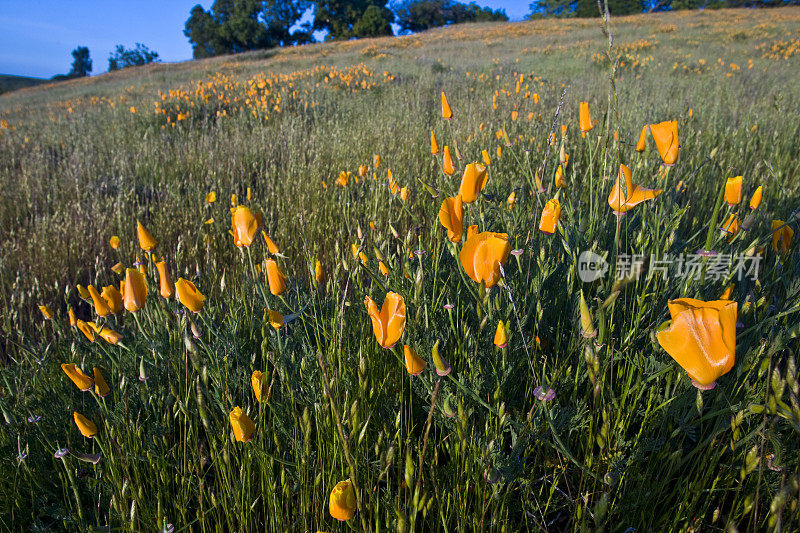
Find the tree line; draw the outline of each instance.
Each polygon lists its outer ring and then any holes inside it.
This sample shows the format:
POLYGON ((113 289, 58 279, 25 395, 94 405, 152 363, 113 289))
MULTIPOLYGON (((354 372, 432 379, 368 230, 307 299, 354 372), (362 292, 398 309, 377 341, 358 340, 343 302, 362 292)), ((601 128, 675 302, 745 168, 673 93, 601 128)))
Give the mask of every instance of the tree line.
MULTIPOLYGON (((664 11, 694 9, 710 9, 748 7, 752 8, 761 7, 774 7, 794 5, 800 4, 800 0, 601 0, 603 7, 607 6, 610 13, 617 16, 641 13, 664 11)), ((577 17, 584 18, 601 16, 597 0, 536 0, 529 5, 531 12, 528 16, 529 19, 552 17, 577 17)))

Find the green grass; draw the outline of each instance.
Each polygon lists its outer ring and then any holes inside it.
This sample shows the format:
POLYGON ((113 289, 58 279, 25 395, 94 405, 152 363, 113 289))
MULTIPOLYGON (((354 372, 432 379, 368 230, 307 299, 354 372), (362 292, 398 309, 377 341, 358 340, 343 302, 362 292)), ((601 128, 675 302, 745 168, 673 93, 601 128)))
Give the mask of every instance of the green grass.
POLYGON ((800 163, 798 8, 668 13, 613 19, 614 86, 599 20, 571 20, 456 26, 415 36, 326 44, 179 64, 154 65, 0 96, 0 407, 7 423, 0 435, 0 530, 162 529, 215 531, 476 530, 740 531, 797 529, 800 414, 796 365, 800 276, 796 241, 783 255, 772 250, 771 220, 786 220, 796 233, 800 163), (739 310, 735 365, 714 390, 701 393, 651 335, 667 319, 667 301, 685 296, 714 301, 733 280, 739 310), (437 215, 443 198, 456 194, 465 163, 479 160, 485 148, 493 159, 483 197, 465 208, 465 224, 508 234, 512 248, 524 250, 505 264, 505 288, 483 289, 467 277, 437 215), (577 256, 587 248, 607 256, 612 273, 625 254, 678 256, 706 247, 709 236, 714 250, 735 256, 763 246, 759 280, 704 276, 640 277, 621 286, 610 275, 585 285, 578 277, 577 256), (146 307, 135 315, 126 311, 100 321, 123 335, 122 346, 89 341, 66 319, 69 306, 84 320, 98 320, 75 284, 119 285, 114 263, 132 264, 144 261, 150 289, 146 307), (268 251, 263 241, 237 250, 230 234, 229 195, 263 215, 263 229, 277 242, 290 290, 273 297, 259 268, 268 251), (160 298, 156 270, 135 240, 138 219, 155 235, 173 278, 191 279, 208 299, 200 314, 189 314, 177 300, 160 298), (369 295, 380 304, 389 290, 402 294, 408 307, 405 332, 393 350, 378 346, 363 301, 369 295), (633 150, 642 124, 678 119, 681 149, 678 164, 664 176, 651 138, 644 154, 633 150), (620 161, 631 167, 635 183, 665 191, 618 220, 606 202, 620 161), (537 229, 543 205, 556 194, 552 181, 561 145, 569 155, 558 235, 547 236, 537 229), (331 519, 327 502, 334 484, 350 477, 357 483, 360 509, 347 524, 331 519), (88 371, 99 366, 113 391, 105 398, 76 389, 59 366, 71 362, 88 371), (745 218, 749 196, 760 184, 765 193, 751 229, 726 242, 716 227, 733 211, 745 218), (463 155, 450 178, 429 150, 429 131, 463 155), (235 442, 227 414, 239 405, 256 424, 252 442, 235 442), (744 202, 734 209, 719 201, 726 177, 744 175, 744 202), (579 304, 582 290, 600 333, 594 341, 582 337, 579 304), (375 153, 384 161, 362 181, 339 188, 336 176, 372 164, 375 153), (584 140, 578 131, 577 104, 585 99, 598 123, 584 140), (402 361, 406 343, 429 363, 420 376, 409 376, 402 361), (249 381, 254 369, 268 374, 270 401, 257 403, 249 381), (75 410, 94 420, 100 432, 93 440, 81 436, 71 418, 75 410), (265 319, 264 308, 298 316, 277 331, 265 319), (441 380, 434 370, 432 353, 436 345, 454 371, 441 380), (411 194, 406 203, 388 190, 387 168, 411 194), (492 342, 499 319, 509 325, 509 345, 499 350, 492 342), (455 116, 447 122, 440 115, 440 92, 445 90, 455 116), (555 389, 555 399, 544 403, 533 392, 540 384, 555 389), (312 273, 319 258, 328 278, 318 287, 312 273), (38 304, 52 307, 55 320, 43 321, 38 304), (368 256, 366 266, 352 256, 353 243, 368 256), (101 452, 96 466, 76 456, 101 452), (537 170, 548 192, 534 193, 537 170), (517 208, 508 210, 505 199, 514 190, 517 208), (108 246, 112 234, 122 238, 119 251, 108 246), (386 277, 378 270, 378 254, 390 268, 386 277), (504 128, 512 145, 495 135, 504 128))
POLYGON ((38 78, 10 75, 0 74, 0 94, 7 92, 14 91, 19 89, 48 83, 48 80, 38 78))

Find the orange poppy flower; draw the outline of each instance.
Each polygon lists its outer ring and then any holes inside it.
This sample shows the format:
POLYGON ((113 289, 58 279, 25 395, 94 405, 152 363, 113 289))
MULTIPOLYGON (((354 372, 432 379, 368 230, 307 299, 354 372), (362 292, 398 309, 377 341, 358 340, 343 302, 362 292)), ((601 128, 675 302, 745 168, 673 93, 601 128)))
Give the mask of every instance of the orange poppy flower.
POLYGON ((141 222, 137 221, 137 234, 139 243, 141 248, 145 251, 150 252, 154 249, 157 244, 156 240, 148 230, 143 226, 141 222))
POLYGON ((355 492, 349 479, 347 480, 338 482, 331 493, 329 500, 329 511, 332 517, 340 521, 346 521, 351 519, 354 515, 357 506, 355 492))
POLYGON ((253 242, 258 231, 259 225, 258 219, 254 216, 251 210, 245 206, 238 206, 233 210, 232 217, 232 235, 237 246, 244 246, 249 247, 253 242))
POLYGON ((494 344, 499 348, 505 348, 508 343, 508 337, 506 328, 504 322, 500 320, 497 327, 494 338, 494 344))
POLYGON ((442 162, 442 169, 444 173, 448 176, 454 174, 455 170, 448 145, 444 147, 442 162))
POLYGON ((254 424, 247 414, 243 412, 240 407, 236 406, 229 414, 229 418, 234 434, 236 440, 242 442, 249 442, 252 438, 255 429, 254 424))
POLYGON ((635 150, 638 152, 643 152, 646 147, 646 140, 648 125, 643 125, 635 150))
POLYGON ((743 176, 738 176, 727 179, 725 187, 725 200, 730 207, 740 204, 742 197, 742 186, 743 176))
POLYGON ((431 147, 431 154, 435 155, 439 153, 440 151, 439 145, 436 138, 434 131, 431 131, 430 139, 431 147))
POLYGON ((413 348, 408 345, 404 345, 404 359, 406 368, 409 374, 414 375, 418 375, 425 369, 427 365, 426 361, 419 356, 413 348))
POLYGON ((162 260, 155 264, 159 274, 160 286, 160 295, 164 298, 168 299, 172 297, 174 293, 173 285, 168 271, 166 262, 162 260))
POLYGON ((267 277, 270 291, 273 295, 278 296, 284 293, 286 289, 286 278, 273 258, 269 258, 265 260, 267 277))
POLYGON ((486 184, 488 179, 486 167, 482 164, 473 162, 468 164, 465 169, 460 187, 459 193, 464 203, 472 203, 477 200, 486 184))
POLYGON ((751 197, 749 204, 750 210, 754 210, 761 204, 762 200, 763 190, 763 186, 759 186, 755 191, 751 197))
POLYGON ((444 92, 442 92, 441 95, 442 117, 445 119, 449 119, 452 117, 452 113, 451 109, 444 92))
POLYGON ((104 317, 112 313, 111 309, 108 304, 108 303, 101 295, 93 285, 89 285, 87 288, 93 302, 96 314, 100 317, 104 317))
POLYGON ((581 102, 579 108, 579 115, 580 131, 584 134, 592 129, 593 125, 590 117, 590 113, 589 109, 588 102, 581 102))
POLYGON ((649 189, 638 186, 633 183, 630 169, 621 163, 617 179, 608 198, 609 205, 617 216, 622 216, 629 210, 639 204, 647 200, 654 198, 659 195, 662 191, 661 189, 649 189), (621 182, 624 178, 626 192, 623 192, 621 182))
POLYGON ((678 126, 677 121, 673 120, 650 125, 649 128, 664 165, 669 166, 674 165, 678 157, 679 148, 678 131, 678 126))
POLYGON ((546 203, 541 215, 539 227, 540 231, 548 235, 552 235, 556 232, 560 218, 561 210, 560 202, 557 198, 553 198, 546 203))
POLYGON ((772 241, 772 247, 774 251, 778 252, 780 247, 780 252, 785 253, 788 249, 793 238, 794 233, 793 229, 782 220, 772 220, 772 227, 773 232, 772 241))
POLYGON ((364 304, 367 311, 372 322, 373 331, 378 342, 384 348, 390 348, 394 346, 401 336, 404 330, 406 322, 406 306, 402 296, 393 292, 389 292, 385 298, 380 311, 379 311, 375 302, 368 296, 365 299, 364 304))
POLYGON ((97 428, 95 424, 90 420, 76 411, 73 414, 74 421, 79 430, 84 437, 91 438, 97 434, 97 428))
POLYGON ((197 288, 193 283, 181 277, 176 283, 176 287, 179 300, 186 308, 195 313, 200 311, 204 308, 205 297, 197 288))
POLYGON ((123 297, 124 305, 127 310, 131 312, 138 312, 145 304, 148 292, 146 280, 144 275, 136 269, 126 268, 125 287, 123 297))
POLYGON ((507 261, 511 249, 507 233, 481 232, 467 239, 460 252, 460 260, 465 271, 470 278, 477 283, 484 282, 486 287, 493 287, 501 278, 500 266, 507 261))
POLYGON ((65 363, 61 365, 62 369, 72 382, 82 391, 88 391, 92 389, 94 385, 94 380, 73 363, 65 363))

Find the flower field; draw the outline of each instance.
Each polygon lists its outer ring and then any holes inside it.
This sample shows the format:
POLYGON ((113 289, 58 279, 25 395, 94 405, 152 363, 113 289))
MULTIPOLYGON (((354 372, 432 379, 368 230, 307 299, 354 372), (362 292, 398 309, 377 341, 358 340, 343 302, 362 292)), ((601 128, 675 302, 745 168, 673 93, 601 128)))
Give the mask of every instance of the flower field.
POLYGON ((460 25, 408 36, 310 45, 175 64, 157 64, 0 95, 0 451, 0 531, 792 531, 800 527, 800 262, 798 254, 800 223, 800 8, 663 12, 601 21, 575 19, 460 25))

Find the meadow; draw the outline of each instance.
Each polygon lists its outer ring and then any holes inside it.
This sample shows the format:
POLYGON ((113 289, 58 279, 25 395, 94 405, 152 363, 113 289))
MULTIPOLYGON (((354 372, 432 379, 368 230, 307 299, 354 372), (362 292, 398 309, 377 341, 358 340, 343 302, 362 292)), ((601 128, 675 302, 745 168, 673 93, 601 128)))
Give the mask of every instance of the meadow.
POLYGON ((600 20, 556 20, 454 26, 410 36, 318 44, 175 64, 158 64, 0 95, 0 310, 0 529, 11 531, 348 531, 791 531, 800 527, 800 411, 797 354, 800 331, 800 268, 796 235, 800 210, 800 8, 661 13, 600 20), (585 250, 607 266, 606 274, 583 281, 585 250), (740 259, 757 271, 734 269, 740 259))

